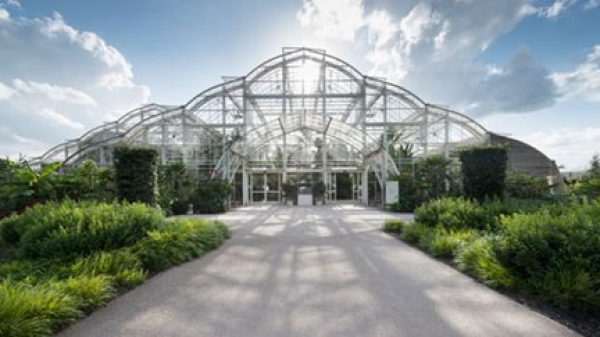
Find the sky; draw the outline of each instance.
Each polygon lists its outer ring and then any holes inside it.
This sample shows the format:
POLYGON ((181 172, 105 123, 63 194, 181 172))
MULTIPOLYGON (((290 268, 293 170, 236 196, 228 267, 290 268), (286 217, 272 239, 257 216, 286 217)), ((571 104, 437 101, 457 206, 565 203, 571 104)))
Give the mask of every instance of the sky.
POLYGON ((353 65, 365 74, 381 77, 406 88, 428 102, 449 107, 474 118, 489 130, 527 142, 544 152, 566 171, 586 169, 593 155, 600 151, 600 0, 260 0, 178 1, 152 0, 0 0, 0 157, 37 156, 65 140, 77 138, 87 130, 115 119, 132 109, 148 103, 181 105, 210 86, 220 83, 222 76, 243 76, 262 62, 281 53, 283 47, 307 47, 323 49, 353 65))

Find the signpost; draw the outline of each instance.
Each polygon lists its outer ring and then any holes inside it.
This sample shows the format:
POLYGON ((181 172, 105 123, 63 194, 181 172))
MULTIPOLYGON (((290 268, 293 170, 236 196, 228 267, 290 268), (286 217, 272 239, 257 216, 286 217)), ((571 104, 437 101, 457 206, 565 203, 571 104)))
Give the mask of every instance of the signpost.
POLYGON ((399 196, 399 182, 397 181, 388 180, 386 183, 385 204, 388 205, 395 203, 398 200, 399 196))

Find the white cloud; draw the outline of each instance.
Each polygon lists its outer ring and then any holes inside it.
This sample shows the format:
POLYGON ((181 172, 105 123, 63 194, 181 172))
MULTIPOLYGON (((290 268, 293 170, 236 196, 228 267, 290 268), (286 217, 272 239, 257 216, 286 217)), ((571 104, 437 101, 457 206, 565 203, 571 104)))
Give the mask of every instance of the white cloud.
POLYGON ((590 0, 584 5, 584 9, 588 10, 593 9, 600 6, 600 0, 590 0))
POLYGON ((20 79, 13 79, 13 85, 17 92, 21 93, 34 95, 38 94, 43 96, 47 100, 57 102, 63 102, 84 105, 96 106, 96 103, 92 97, 85 93, 69 87, 64 87, 32 81, 24 81, 20 79))
POLYGON ((13 132, 12 130, 6 127, 0 127, 0 153, 2 158, 10 157, 11 158, 18 158, 33 153, 41 153, 49 148, 50 144, 44 143, 32 138, 28 138, 13 132))
POLYGON ((566 96, 581 96, 589 100, 600 102, 600 45, 596 45, 587 56, 585 61, 580 64, 574 71, 568 72, 558 72, 553 74, 552 77, 560 91, 566 96))
POLYGON ((364 17, 362 6, 362 0, 304 0, 303 9, 297 13, 297 18, 303 26, 314 26, 316 30, 316 34, 321 37, 333 37, 340 38, 347 41, 353 41, 357 30, 363 25, 364 17))
POLYGON ((582 129, 566 128, 544 132, 536 132, 520 138, 524 141, 535 146, 550 157, 556 160, 557 164, 565 166, 565 170, 582 170, 586 168, 590 159, 594 153, 600 153, 600 127, 590 127, 582 129))
POLYGON ((578 0, 556 0, 552 5, 545 7, 539 7, 539 15, 543 17, 550 18, 556 18, 564 12, 576 4, 578 0))
MULTIPOLYGON (((346 40, 348 36, 366 37, 366 59, 373 64, 369 74, 386 77, 393 82, 400 83, 429 102, 443 104, 476 115, 506 112, 522 112, 533 111, 553 104, 558 94, 548 71, 536 62, 526 50, 518 51, 510 62, 503 66, 482 64, 477 58, 497 38, 511 31, 527 16, 536 15, 539 11, 531 0, 477 1, 462 1, 410 0, 392 4, 386 2, 386 7, 381 7, 382 1, 373 0, 347 2, 342 12, 363 13, 351 30, 337 36, 334 29, 328 30, 331 38, 346 40)), ((341 16, 342 11, 325 16, 316 14, 322 12, 321 2, 304 0, 304 9, 300 12, 303 24, 318 31, 336 24, 334 18, 341 16)), ((326 12, 335 11, 337 7, 329 7, 326 12)))
MULTIPOLYGON (((9 20, 0 20, 0 64, 10 64, 10 67, 0 67, 0 130, 10 130, 10 135, 4 138, 4 144, 0 148, 0 157, 8 154, 23 153, 34 156, 42 153, 50 147, 40 149, 41 144, 53 146, 66 140, 79 137, 85 129, 95 127, 147 102, 150 94, 148 87, 135 83, 131 65, 119 51, 93 32, 81 31, 65 22, 58 13, 51 17, 33 18, 8 15, 9 20)), ((15 5, 0 10, 10 11, 15 5)))
POLYGON ((14 95, 15 91, 15 90, 1 82, 0 83, 0 101, 3 100, 7 100, 11 98, 14 95))
POLYGON ((10 21, 10 13, 6 10, 1 7, 0 8, 0 22, 3 21, 10 21))

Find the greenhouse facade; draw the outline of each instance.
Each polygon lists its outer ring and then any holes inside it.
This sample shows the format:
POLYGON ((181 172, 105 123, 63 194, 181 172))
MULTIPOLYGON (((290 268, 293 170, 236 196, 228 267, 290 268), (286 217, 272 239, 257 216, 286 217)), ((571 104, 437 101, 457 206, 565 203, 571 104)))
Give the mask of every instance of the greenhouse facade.
MULTIPOLYGON (((383 79, 364 75, 348 63, 321 50, 306 48, 283 48, 282 53, 264 62, 242 77, 223 77, 224 82, 205 90, 181 106, 146 105, 127 113, 117 120, 92 129, 79 138, 56 146, 40 157, 33 159, 34 163, 61 161, 68 165, 75 165, 90 158, 103 167, 112 164, 112 147, 116 144, 151 146, 158 150, 162 164, 184 163, 191 174, 209 178, 220 177, 234 183, 238 188, 234 200, 245 205, 257 202, 283 202, 288 185, 312 187, 317 183, 322 186, 327 200, 350 200, 368 204, 385 202, 385 181, 404 165, 412 165, 416 159, 436 155, 451 158, 457 149, 472 145, 515 140, 490 133, 473 119, 447 108, 427 103, 406 89, 383 79)), ((553 161, 524 143, 519 152, 509 153, 511 164, 516 169, 558 181, 560 174, 553 161)))

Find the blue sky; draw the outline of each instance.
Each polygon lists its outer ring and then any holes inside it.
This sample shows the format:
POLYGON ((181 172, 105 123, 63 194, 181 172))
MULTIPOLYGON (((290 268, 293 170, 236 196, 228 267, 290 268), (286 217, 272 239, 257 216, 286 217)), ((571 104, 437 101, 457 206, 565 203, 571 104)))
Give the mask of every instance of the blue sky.
POLYGON ((280 53, 283 46, 301 46, 322 48, 354 65, 364 73, 384 77, 409 89, 429 102, 445 105, 475 118, 492 131, 510 135, 536 146, 569 170, 584 169, 594 153, 600 152, 600 34, 600 0, 427 0, 281 0, 161 1, 157 0, 101 1, 65 0, 0 0, 0 156, 34 156, 67 139, 75 138, 92 127, 111 120, 144 103, 182 104, 201 91, 220 82, 222 75, 244 75, 261 62, 280 53))

